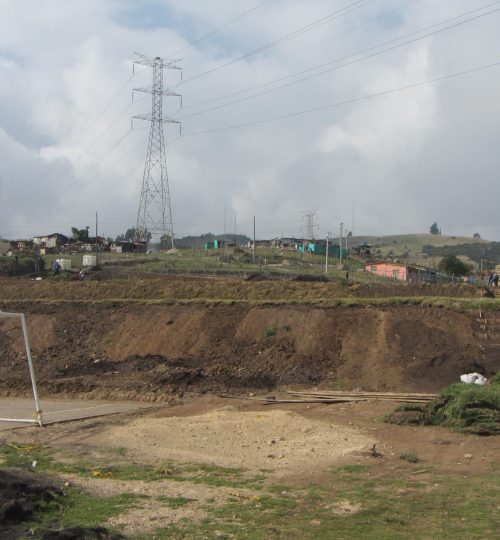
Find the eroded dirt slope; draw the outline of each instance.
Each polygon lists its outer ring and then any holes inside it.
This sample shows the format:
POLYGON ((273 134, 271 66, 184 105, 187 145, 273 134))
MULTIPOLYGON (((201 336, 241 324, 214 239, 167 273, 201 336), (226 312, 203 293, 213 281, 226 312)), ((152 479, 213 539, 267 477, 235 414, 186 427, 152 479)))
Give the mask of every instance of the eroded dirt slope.
MULTIPOLYGON (((20 302, 8 305, 10 311, 22 311, 27 314, 39 383, 44 393, 67 394, 84 393, 101 397, 127 398, 136 397, 148 400, 166 400, 174 393, 189 391, 201 392, 238 391, 252 389, 271 389, 279 385, 341 385, 347 388, 359 387, 368 390, 410 390, 433 391, 457 379, 464 371, 483 368, 486 373, 499 369, 495 359, 481 366, 479 343, 474 333, 474 315, 445 309, 408 306, 380 308, 313 308, 304 306, 258 307, 242 304, 222 306, 189 305, 97 304, 68 303, 54 304, 20 302)), ((0 321, 0 388, 4 394, 28 393, 29 385, 19 322, 12 320, 0 321)))

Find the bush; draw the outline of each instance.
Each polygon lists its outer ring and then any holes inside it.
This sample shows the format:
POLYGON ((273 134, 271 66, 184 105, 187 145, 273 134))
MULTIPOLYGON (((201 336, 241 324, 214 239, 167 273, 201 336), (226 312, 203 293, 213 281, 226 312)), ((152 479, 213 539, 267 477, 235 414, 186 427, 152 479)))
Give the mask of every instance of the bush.
POLYGON ((461 432, 480 435, 500 435, 500 373, 496 373, 484 387, 472 384, 457 383, 444 388, 438 397, 424 407, 418 406, 401 406, 385 418, 387 422, 399 424, 426 425, 437 425, 446 426, 461 432))
POLYGON ((418 463, 419 459, 416 453, 411 451, 406 451, 408 452, 405 452, 400 455, 400 459, 411 463, 418 463))
MULTIPOLYGON (((8 276, 27 275, 35 274, 36 266, 36 260, 35 253, 28 253, 28 254, 0 257, 0 275, 8 276)), ((44 259, 40 257, 38 262, 39 268, 39 273, 43 273, 45 268, 44 259)))
POLYGON ((429 424, 448 426, 467 433, 472 433, 480 435, 500 435, 500 387, 498 374, 488 385, 482 386, 460 383, 454 384, 446 388, 441 392, 439 397, 427 406, 424 415, 424 423, 429 424))

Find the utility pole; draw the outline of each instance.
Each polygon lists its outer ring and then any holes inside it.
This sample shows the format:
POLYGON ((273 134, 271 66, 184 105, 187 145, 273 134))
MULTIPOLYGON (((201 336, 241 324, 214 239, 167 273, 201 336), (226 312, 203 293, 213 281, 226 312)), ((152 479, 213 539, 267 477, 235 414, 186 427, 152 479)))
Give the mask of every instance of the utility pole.
POLYGON ((96 211, 96 217, 95 236, 95 250, 96 262, 96 266, 98 266, 98 247, 97 243, 98 231, 98 214, 96 211))
POLYGON ((253 264, 255 264, 256 252, 256 234, 255 215, 253 218, 253 264))
POLYGON ((326 246, 325 265, 325 274, 328 274, 328 259, 329 241, 329 232, 327 232, 326 239, 326 246))
POLYGON ((164 88, 164 69, 182 69, 176 65, 179 60, 168 60, 158 57, 150 57, 141 54, 135 53, 138 58, 134 63, 152 68, 152 87, 138 88, 132 90, 152 94, 152 106, 150 114, 139 115, 132 118, 146 120, 151 123, 148 148, 146 155, 140 199, 137 217, 136 240, 149 242, 149 237, 158 241, 164 234, 169 238, 172 248, 174 247, 174 234, 167 169, 163 124, 168 123, 181 123, 163 113, 163 96, 181 96, 173 91, 164 88))
POLYGON ((342 247, 343 229, 343 224, 341 221, 340 226, 339 247, 339 262, 341 266, 342 264, 342 247))

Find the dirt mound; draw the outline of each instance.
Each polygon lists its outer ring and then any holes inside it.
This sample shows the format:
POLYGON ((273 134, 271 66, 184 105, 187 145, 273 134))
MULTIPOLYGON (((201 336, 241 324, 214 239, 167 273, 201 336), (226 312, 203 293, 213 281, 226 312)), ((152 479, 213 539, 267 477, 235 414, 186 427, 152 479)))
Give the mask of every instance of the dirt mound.
POLYGON ((323 466, 327 468, 342 456, 371 446, 375 441, 353 428, 332 423, 307 419, 295 412, 278 410, 238 412, 234 407, 228 406, 201 414, 190 416, 173 416, 158 418, 142 418, 125 425, 113 427, 97 437, 103 447, 119 446, 125 448, 130 459, 140 458, 155 463, 169 460, 189 462, 201 462, 227 467, 241 467, 242 462, 248 470, 255 471, 265 468, 271 468, 280 476, 323 466), (155 441, 154 445, 144 446, 144 440, 155 441))
POLYGON ((15 538, 23 532, 20 524, 29 519, 42 504, 52 501, 62 493, 61 489, 54 485, 52 481, 25 471, 15 469, 5 468, 0 470, 0 538, 15 538))

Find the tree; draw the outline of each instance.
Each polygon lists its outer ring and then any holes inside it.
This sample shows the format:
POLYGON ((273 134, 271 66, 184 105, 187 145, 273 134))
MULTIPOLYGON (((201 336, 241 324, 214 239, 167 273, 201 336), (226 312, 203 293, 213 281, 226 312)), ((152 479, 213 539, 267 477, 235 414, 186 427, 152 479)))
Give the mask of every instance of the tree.
POLYGON ((437 222, 435 222, 431 225, 430 230, 430 234, 436 235, 440 235, 441 233, 439 228, 437 222))
POLYGON ((476 239, 480 239, 481 237, 479 233, 474 233, 473 238, 476 239))
MULTIPOLYGON (((137 239, 136 236, 136 228, 134 227, 130 227, 132 228, 127 229, 125 233, 126 234, 119 235, 116 237, 115 242, 127 241, 128 242, 133 242, 137 239)), ((152 237, 152 233, 148 231, 146 233, 146 241, 149 243, 152 237)))
POLYGON ((88 226, 84 229, 79 229, 75 227, 71 227, 72 235, 72 239, 76 241, 87 242, 89 238, 89 226, 88 226))
POLYGON ((460 276, 464 276, 469 274, 470 268, 464 262, 459 259, 454 255, 448 255, 443 258, 438 265, 438 269, 442 272, 449 275, 460 276))

